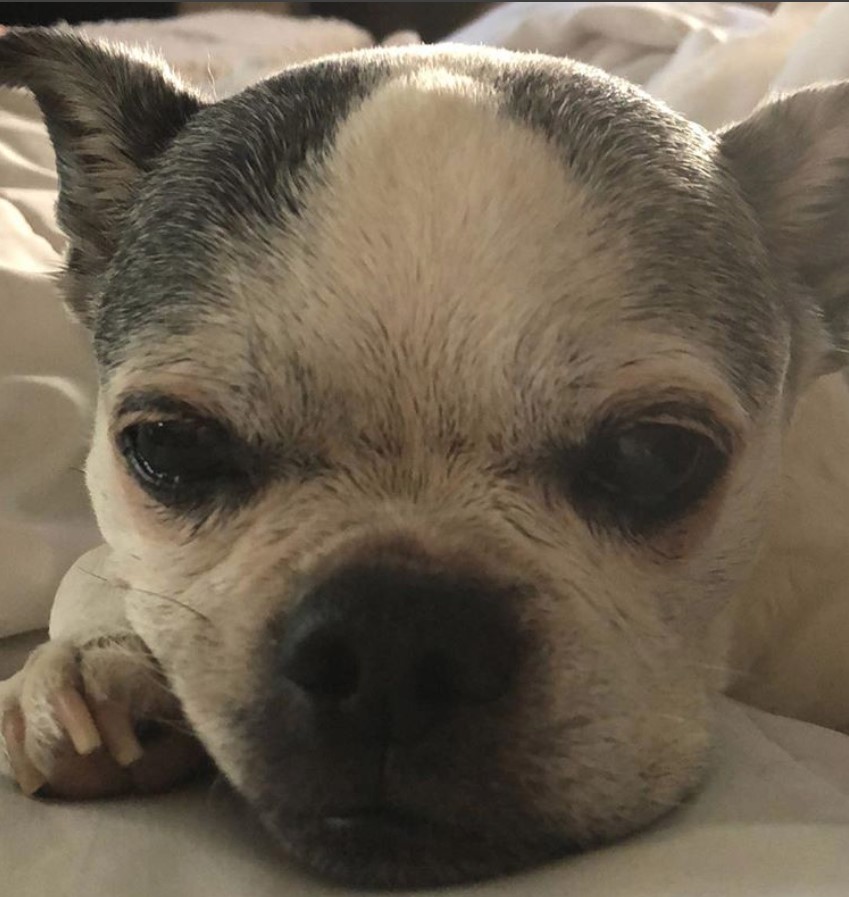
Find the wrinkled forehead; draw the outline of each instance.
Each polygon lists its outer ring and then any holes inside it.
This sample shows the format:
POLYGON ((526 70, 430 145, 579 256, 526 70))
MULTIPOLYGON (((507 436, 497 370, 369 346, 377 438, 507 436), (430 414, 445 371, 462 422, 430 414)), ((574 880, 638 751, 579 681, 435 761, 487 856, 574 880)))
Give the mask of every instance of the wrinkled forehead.
POLYGON ((299 100, 301 134, 292 135, 293 109, 280 111, 262 91, 241 99, 187 138, 151 185, 134 222, 138 238, 121 253, 112 281, 124 301, 106 309, 99 341, 106 352, 123 341, 125 366, 136 378, 192 375, 227 380, 230 388, 299 400, 368 402, 374 395, 427 395, 426 407, 444 409, 471 394, 479 406, 503 406, 509 395, 528 407, 569 391, 603 395, 627 374, 631 380, 723 382, 744 406, 755 406, 771 391, 780 373, 784 337, 752 226, 714 161, 711 139, 638 98, 599 91, 594 81, 554 82, 539 73, 487 74, 445 64, 395 73, 346 74, 333 93, 320 83, 299 100))

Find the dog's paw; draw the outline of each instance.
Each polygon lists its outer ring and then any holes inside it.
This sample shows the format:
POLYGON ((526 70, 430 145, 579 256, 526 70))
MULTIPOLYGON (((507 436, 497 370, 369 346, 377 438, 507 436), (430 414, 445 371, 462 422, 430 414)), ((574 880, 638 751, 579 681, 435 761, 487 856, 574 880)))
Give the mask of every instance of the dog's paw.
POLYGON ((65 641, 50 641, 34 651, 19 674, 0 684, 0 771, 14 777, 25 794, 72 799, 107 797, 130 792, 151 792, 167 790, 199 770, 207 762, 203 751, 182 720, 179 705, 152 657, 137 636, 126 636, 98 638, 81 645, 65 641))

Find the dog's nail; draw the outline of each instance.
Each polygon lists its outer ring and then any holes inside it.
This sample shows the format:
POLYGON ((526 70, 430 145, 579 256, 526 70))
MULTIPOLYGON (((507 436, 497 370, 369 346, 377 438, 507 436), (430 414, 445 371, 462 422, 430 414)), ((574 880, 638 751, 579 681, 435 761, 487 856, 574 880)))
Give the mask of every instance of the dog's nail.
POLYGON ((9 711, 3 716, 2 729, 11 768, 15 778, 22 792, 27 796, 34 796, 47 784, 47 780, 30 761, 26 754, 24 745, 25 739, 25 725, 23 716, 19 709, 14 709, 9 711))
POLYGON ((23 753, 18 757, 12 757, 10 752, 10 763, 21 792, 28 797, 37 797, 47 783, 47 779, 37 770, 23 753))
POLYGON ((129 714, 126 708, 115 702, 107 701, 96 704, 93 709, 93 715, 96 721, 99 732, 109 753, 119 766, 126 768, 141 759, 144 753, 144 749, 136 736, 129 714))
POLYGON ((53 704, 57 718, 67 733, 77 753, 84 756, 90 754, 97 749, 102 746, 102 740, 96 725, 84 700, 78 692, 71 688, 63 688, 53 696, 53 704))

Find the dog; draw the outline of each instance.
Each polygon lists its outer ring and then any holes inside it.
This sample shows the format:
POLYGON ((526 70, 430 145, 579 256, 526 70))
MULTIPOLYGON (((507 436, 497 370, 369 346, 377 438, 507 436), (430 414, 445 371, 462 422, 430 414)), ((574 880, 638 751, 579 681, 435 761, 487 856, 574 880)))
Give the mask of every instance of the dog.
POLYGON ((697 790, 710 763, 715 699, 723 692, 833 728, 847 727, 849 601, 844 600, 849 399, 843 373, 849 330, 849 85, 836 83, 780 98, 718 134, 689 123, 627 83, 567 60, 451 46, 361 51, 297 66, 218 103, 203 99, 154 59, 52 30, 12 30, 0 40, 0 83, 34 92, 55 148, 59 178, 58 219, 69 241, 62 281, 69 310, 89 328, 101 382, 86 478, 105 544, 70 570, 55 600, 50 639, 0 691, 5 769, 27 793, 69 798, 168 788, 211 759, 295 859, 350 885, 421 886, 491 877, 627 835, 654 822, 697 790))

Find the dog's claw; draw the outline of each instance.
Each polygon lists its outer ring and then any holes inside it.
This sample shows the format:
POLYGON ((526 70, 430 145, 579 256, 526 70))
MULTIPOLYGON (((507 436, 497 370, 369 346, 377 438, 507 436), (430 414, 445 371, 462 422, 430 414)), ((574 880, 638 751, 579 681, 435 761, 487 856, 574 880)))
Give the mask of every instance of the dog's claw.
POLYGON ((206 755, 199 743, 187 732, 177 699, 164 685, 142 643, 132 637, 117 639, 98 639, 82 646, 60 641, 49 642, 33 651, 22 672, 0 684, 0 773, 12 776, 26 795, 75 800, 104 798, 131 793, 149 793, 169 789, 204 767, 206 755), (148 737, 141 733, 144 725, 156 722, 148 737))
POLYGON ((76 700, 63 694, 60 700, 53 700, 54 708, 62 707, 63 721, 71 716, 79 730, 75 739, 67 732, 73 750, 57 751, 48 776, 42 775, 26 754, 26 723, 20 708, 14 706, 4 714, 1 729, 13 775, 23 793, 28 796, 78 800, 109 797, 132 792, 150 794, 168 790, 202 769, 207 761, 205 752, 194 737, 167 726, 145 747, 137 739, 128 709, 113 701, 104 701, 93 706, 89 719, 96 728, 99 745, 89 749, 94 739, 88 729, 76 700))
POLYGON ((56 718, 67 734, 77 753, 82 756, 87 756, 102 746, 103 742, 97 726, 85 701, 74 688, 67 687, 60 690, 53 697, 52 702, 56 718))
POLYGON ((125 769, 140 760, 144 754, 144 750, 135 733, 129 709, 114 701, 103 701, 94 705, 92 712, 102 739, 109 753, 119 766, 125 769))

